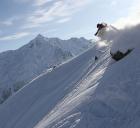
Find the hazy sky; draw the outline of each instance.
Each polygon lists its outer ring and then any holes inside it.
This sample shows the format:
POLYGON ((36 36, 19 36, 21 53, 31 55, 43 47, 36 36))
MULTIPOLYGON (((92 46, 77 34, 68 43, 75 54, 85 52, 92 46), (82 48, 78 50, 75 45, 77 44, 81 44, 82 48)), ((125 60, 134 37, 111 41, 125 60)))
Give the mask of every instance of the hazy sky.
POLYGON ((140 22, 140 0, 0 0, 0 52, 10 49, 15 49, 27 43, 32 39, 38 34, 40 33, 45 36, 50 37, 59 37, 65 39, 72 37, 77 37, 94 38, 94 34, 96 30, 96 24, 103 21, 121 28, 126 24, 135 24, 140 22))

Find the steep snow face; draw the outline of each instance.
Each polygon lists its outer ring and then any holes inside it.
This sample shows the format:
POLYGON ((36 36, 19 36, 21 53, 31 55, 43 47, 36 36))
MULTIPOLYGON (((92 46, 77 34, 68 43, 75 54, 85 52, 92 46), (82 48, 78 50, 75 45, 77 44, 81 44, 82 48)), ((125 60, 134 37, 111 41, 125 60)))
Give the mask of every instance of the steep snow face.
MULTIPOLYGON (((51 72, 50 73, 46 73, 33 81, 27 85, 20 91, 8 100, 0 107, 0 126, 4 128, 12 128, 10 127, 18 128, 22 128, 24 127, 29 128, 38 127, 37 124, 40 121, 46 116, 52 111, 52 112, 57 110, 61 108, 62 109, 66 105, 68 105, 68 101, 70 102, 73 100, 88 87, 87 84, 83 83, 91 72, 95 69, 94 60, 95 49, 90 49, 90 50, 71 61, 56 68, 51 72), (62 105, 62 108, 58 106, 61 101, 62 105), (6 120, 10 120, 8 124, 6 120), (2 119, 1 117, 2 115, 3 117, 2 119), (66 97, 66 100, 62 100, 65 99, 66 97)), ((68 106, 69 110, 67 112, 64 108, 62 113, 62 115, 71 110, 76 105, 72 104, 70 104, 74 106, 68 106)), ((73 114, 76 115, 75 119, 79 118, 81 114, 73 114)), ((55 113, 57 114, 58 113, 58 117, 62 110, 58 110, 60 111, 55 113)), ((82 100, 77 102, 76 106, 82 102, 82 100)), ((43 127, 47 127, 47 124, 43 124, 46 125, 43 127)), ((54 118, 57 118, 57 116, 54 116, 54 118)), ((70 117, 73 121, 73 116, 72 118, 70 117)), ((55 119, 51 119, 53 120, 55 121, 55 119)))
POLYGON ((139 56, 140 52, 140 48, 134 49, 128 56, 116 63, 114 63, 110 57, 110 48, 107 47, 103 49, 98 61, 94 61, 94 56, 98 47, 94 47, 73 60, 58 67, 49 73, 46 72, 30 83, 20 91, 4 103, 0 108, 0 126, 3 128, 69 128, 102 128, 104 125, 104 128, 140 128, 139 118, 140 104, 139 102, 140 96, 139 89, 140 91, 140 77, 139 79, 140 71, 140 61, 139 56))
POLYGON ((82 52, 86 49, 87 49, 94 44, 90 43, 90 40, 86 40, 85 38, 78 38, 80 39, 76 38, 72 38, 68 40, 61 40, 57 38, 51 38, 47 41, 50 41, 53 46, 56 46, 62 49, 65 49, 67 51, 72 51, 70 52, 74 55, 77 55, 82 52))
POLYGON ((127 56, 123 59, 115 63, 112 60, 110 56, 110 46, 98 49, 97 46, 91 49, 70 61, 56 68, 51 72, 47 72, 41 75, 30 83, 0 106, 0 127, 5 128, 103 128, 140 128, 140 118, 139 114, 140 110, 140 92, 139 94, 140 86, 140 61, 139 57, 140 51, 140 45, 136 45, 138 46, 127 56), (101 52, 97 61, 93 60, 97 50, 101 52))
MULTIPOLYGON (((89 46, 90 42, 85 39, 74 39, 80 42, 72 42, 78 44, 77 45, 77 49, 75 45, 74 49, 74 53, 71 49, 73 49, 73 45, 69 44, 70 43, 69 40, 64 42, 63 44, 63 40, 57 39, 56 41, 53 37, 52 39, 46 38, 41 35, 38 35, 37 37, 28 44, 24 46, 19 49, 18 50, 5 52, 0 54, 0 80, 1 78, 0 85, 0 94, 1 96, 3 91, 8 88, 8 92, 12 91, 16 91, 28 82, 39 75, 43 70, 46 70, 54 66, 54 65, 58 65, 67 60, 71 58, 75 55, 79 54, 85 50, 90 47, 89 46), (61 47, 64 43, 65 48, 61 47), (55 44, 54 46, 53 41, 54 40, 55 40, 55 44), (67 44, 69 45, 67 49, 66 43, 67 44), (12 88, 12 90, 9 90, 9 88, 12 88), (81 51, 78 49, 82 49, 81 51), (60 46, 58 45, 61 44, 60 46)), ((12 95, 11 94, 7 94, 10 95, 12 95)), ((6 93, 7 93, 7 92, 3 92, 6 93)))

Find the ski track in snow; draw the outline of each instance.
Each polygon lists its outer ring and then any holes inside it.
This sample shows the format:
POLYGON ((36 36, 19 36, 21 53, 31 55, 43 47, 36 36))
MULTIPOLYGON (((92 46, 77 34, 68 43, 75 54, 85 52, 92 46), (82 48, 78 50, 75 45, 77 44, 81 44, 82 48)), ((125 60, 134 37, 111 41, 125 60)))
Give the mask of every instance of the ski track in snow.
MULTIPOLYGON (((86 97, 84 96, 92 90, 92 93, 95 90, 98 85, 98 81, 102 78, 102 74, 103 75, 107 66, 111 63, 109 55, 108 50, 101 56, 99 57, 103 59, 101 59, 94 63, 91 59, 90 65, 83 77, 79 80, 73 90, 60 101, 55 107, 43 120, 43 123, 42 121, 34 128, 44 128, 46 126, 50 126, 48 125, 56 121, 55 120, 55 119, 58 120, 58 118, 61 118, 70 111, 71 111, 79 106, 82 101, 87 100, 83 98, 86 97), (67 106, 72 103, 71 108, 67 109, 67 106), (74 103, 78 101, 80 103, 74 103), (105 61, 107 62, 104 62, 105 61)), ((51 128, 57 128, 57 124, 56 127, 54 126, 51 128)), ((68 122, 69 118, 68 119, 64 119, 68 122)), ((69 127, 70 128, 74 128, 74 125, 73 127, 69 127)), ((65 127, 68 127, 68 126, 65 125, 65 127)), ((78 119, 80 120, 81 117, 78 119)), ((79 115, 81 116, 83 115, 79 115)))

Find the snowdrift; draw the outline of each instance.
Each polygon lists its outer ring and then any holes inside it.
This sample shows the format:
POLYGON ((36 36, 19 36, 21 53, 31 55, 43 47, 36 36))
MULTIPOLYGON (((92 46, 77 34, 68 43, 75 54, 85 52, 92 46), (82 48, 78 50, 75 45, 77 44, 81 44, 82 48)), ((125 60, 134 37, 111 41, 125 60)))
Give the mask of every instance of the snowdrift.
MULTIPOLYGON (((115 63, 112 60, 110 56, 110 46, 112 49, 116 44, 115 40, 111 47, 110 45, 100 49, 97 49, 100 47, 95 47, 87 51, 79 56, 55 69, 49 73, 45 73, 24 87, 21 91, 17 93, 4 103, 0 108, 0 127, 3 128, 139 128, 140 126, 140 92, 139 94, 140 86, 140 61, 139 57, 140 53, 140 44, 133 46, 137 46, 130 54, 123 59, 115 63), (99 57, 98 61, 94 61, 94 57, 97 52, 99 57)), ((123 44, 126 40, 118 35, 118 41, 122 39, 123 44)), ((140 41, 138 36, 135 42, 140 41)))

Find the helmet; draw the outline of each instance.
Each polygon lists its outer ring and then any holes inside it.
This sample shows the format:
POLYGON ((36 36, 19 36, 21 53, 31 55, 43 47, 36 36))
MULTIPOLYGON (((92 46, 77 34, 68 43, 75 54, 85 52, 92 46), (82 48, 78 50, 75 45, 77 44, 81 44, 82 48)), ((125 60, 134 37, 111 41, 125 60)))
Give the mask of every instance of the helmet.
POLYGON ((97 28, 99 28, 101 24, 98 23, 97 26, 97 28))

